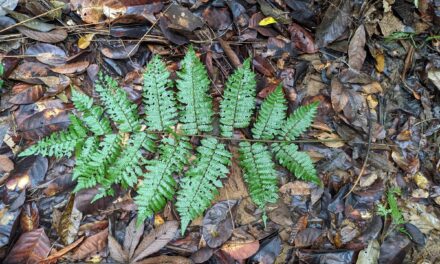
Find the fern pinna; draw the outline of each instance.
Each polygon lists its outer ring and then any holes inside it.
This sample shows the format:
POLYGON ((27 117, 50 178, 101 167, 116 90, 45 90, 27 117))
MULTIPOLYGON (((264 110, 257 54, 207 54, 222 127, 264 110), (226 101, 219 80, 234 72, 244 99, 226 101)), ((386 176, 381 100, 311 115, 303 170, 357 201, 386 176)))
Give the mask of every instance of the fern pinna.
POLYGON ((215 115, 210 94, 210 82, 205 68, 191 46, 181 63, 175 83, 170 80, 170 74, 160 56, 154 56, 150 61, 144 74, 143 103, 145 115, 138 115, 138 106, 129 100, 125 91, 119 87, 114 79, 100 74, 95 84, 100 105, 91 97, 72 88, 71 99, 77 111, 70 116, 71 123, 67 130, 54 133, 22 152, 21 156, 38 154, 46 156, 69 157, 74 153, 76 158, 76 164, 73 170, 73 179, 77 181, 75 191, 99 186, 100 191, 94 199, 114 194, 114 185, 118 184, 125 188, 136 188, 137 194, 135 201, 138 207, 138 222, 140 223, 162 210, 169 201, 176 200, 175 205, 180 216, 183 233, 192 220, 201 215, 208 208, 222 186, 222 179, 228 176, 232 156, 229 150, 234 129, 240 129, 252 126, 252 140, 238 139, 239 163, 252 200, 261 209, 263 222, 267 223, 266 206, 278 200, 278 182, 274 159, 299 179, 321 183, 310 157, 292 142, 310 126, 316 113, 317 103, 300 107, 287 117, 287 103, 280 85, 264 101, 254 119, 256 86, 255 75, 252 71, 249 58, 227 79, 220 107, 219 115, 221 137, 209 134, 214 131, 213 120, 215 115), (202 137, 199 147, 193 148, 190 137, 202 137), (147 152, 151 153, 152 159, 147 159, 147 152))

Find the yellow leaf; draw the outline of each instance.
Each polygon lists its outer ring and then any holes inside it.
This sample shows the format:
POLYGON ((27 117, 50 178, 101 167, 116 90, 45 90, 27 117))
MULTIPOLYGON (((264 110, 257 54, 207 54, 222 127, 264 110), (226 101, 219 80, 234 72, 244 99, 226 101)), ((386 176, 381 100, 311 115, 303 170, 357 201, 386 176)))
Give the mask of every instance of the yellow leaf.
POLYGON ((268 17, 267 17, 263 19, 259 22, 259 26, 265 26, 276 23, 278 22, 272 17, 270 16, 268 17))
POLYGON ((154 225, 156 228, 160 226, 165 223, 165 220, 160 216, 162 215, 156 214, 154 218, 154 225))
POLYGON ((378 55, 377 53, 375 57, 374 55, 376 62, 375 67, 377 71, 377 72, 382 73, 384 71, 385 65, 385 58, 383 53, 378 53, 378 55))
POLYGON ((89 46, 91 41, 93 38, 95 34, 94 33, 90 33, 81 37, 78 41, 78 47, 81 49, 85 49, 89 46))

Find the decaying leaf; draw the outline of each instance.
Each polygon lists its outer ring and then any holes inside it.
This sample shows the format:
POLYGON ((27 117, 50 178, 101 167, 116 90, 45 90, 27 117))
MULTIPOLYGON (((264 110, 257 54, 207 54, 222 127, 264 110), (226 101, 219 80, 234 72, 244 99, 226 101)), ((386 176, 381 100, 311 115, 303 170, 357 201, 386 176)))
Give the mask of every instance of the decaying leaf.
POLYGON ((380 246, 377 240, 371 240, 368 245, 368 247, 361 251, 359 253, 358 260, 357 258, 356 264, 374 264, 378 263, 379 256, 380 252, 380 246))
POLYGON ((331 43, 340 37, 347 29, 350 21, 351 7, 351 0, 338 0, 331 4, 326 11, 324 16, 320 24, 316 30, 316 42, 319 47, 324 47, 331 43))
POLYGON ((6 264, 29 263, 37 263, 42 260, 46 258, 50 251, 50 241, 45 233, 43 228, 39 228, 30 232, 23 233, 13 247, 6 258, 3 263, 6 264))
POLYGON ((207 211, 203 219, 203 227, 202 231, 203 237, 211 248, 215 248, 220 246, 229 239, 232 234, 233 228, 233 222, 231 214, 231 210, 235 205, 238 202, 234 200, 226 200, 228 201, 223 201, 216 204, 211 208, 207 211))
POLYGON ((20 218, 20 225, 21 229, 25 232, 29 232, 38 228, 39 224, 39 212, 37 206, 34 201, 30 203, 26 203, 23 207, 23 209, 20 218))
POLYGON ((348 50, 349 61, 348 62, 350 67, 356 71, 360 71, 364 63, 366 56, 365 46, 366 42, 366 36, 365 29, 363 25, 360 25, 355 32, 350 42, 348 50))
POLYGON ((128 254, 129 258, 132 258, 135 250, 144 232, 144 225, 136 226, 137 218, 134 218, 127 227, 125 235, 124 242, 123 246, 125 251, 129 253, 128 254))
POLYGON ((62 257, 69 252, 75 248, 83 241, 85 237, 82 237, 80 238, 71 244, 56 252, 52 254, 38 264, 45 264, 56 263, 57 260, 62 257))
POLYGON ((95 35, 94 33, 90 33, 80 37, 78 41, 78 47, 81 49, 85 49, 90 46, 91 42, 95 35))
POLYGON ((89 66, 89 62, 87 61, 78 61, 80 62, 76 62, 63 65, 52 68, 50 69, 54 72, 62 74, 79 74, 85 72, 88 66, 89 66))
POLYGON ((36 44, 31 46, 26 50, 25 54, 35 56, 37 60, 43 63, 53 66, 61 65, 66 63, 67 59, 67 55, 64 50, 54 45, 45 43, 38 43, 36 44))
POLYGON ((14 168, 14 163, 5 155, 0 155, 0 173, 9 172, 13 170, 14 168))
POLYGON ((75 239, 77 235, 81 220, 83 214, 76 208, 75 203, 75 197, 76 196, 72 195, 69 200, 65 208, 62 213, 60 221, 57 227, 57 231, 63 242, 63 243, 67 245, 72 243, 75 239))
POLYGON ((57 43, 62 41, 67 38, 67 31, 64 29, 55 29, 51 31, 47 32, 42 32, 33 30, 22 26, 17 26, 17 30, 24 35, 34 40, 35 40, 47 43, 57 43))
POLYGON ((129 259, 127 252, 123 250, 121 246, 116 240, 113 236, 109 235, 108 238, 108 244, 110 255, 112 258, 118 262, 123 263, 127 263, 129 259))
POLYGON ((156 252, 165 246, 169 241, 173 239, 177 231, 178 225, 177 221, 168 221, 161 226, 153 230, 145 237, 143 239, 134 253, 133 257, 131 261, 135 262, 144 258, 156 252))
POLYGON ((259 248, 259 244, 258 240, 254 241, 246 242, 234 241, 228 242, 224 244, 221 248, 222 251, 229 255, 233 258, 240 261, 248 258, 257 252, 259 248))
POLYGON ((97 252, 101 251, 107 245, 108 229, 108 227, 100 232, 85 239, 83 243, 73 252, 72 259, 77 260, 82 260, 94 253, 97 252))

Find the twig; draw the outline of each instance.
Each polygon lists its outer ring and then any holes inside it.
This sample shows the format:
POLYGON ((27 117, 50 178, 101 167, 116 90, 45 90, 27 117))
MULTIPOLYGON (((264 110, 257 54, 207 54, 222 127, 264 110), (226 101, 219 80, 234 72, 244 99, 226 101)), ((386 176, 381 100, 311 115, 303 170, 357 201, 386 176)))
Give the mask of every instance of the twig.
POLYGON ((27 19, 15 24, 5 28, 1 30, 0 29, 0 33, 2 33, 6 31, 21 25, 38 18, 46 15, 52 12, 59 10, 63 8, 63 6, 60 6, 60 7, 50 10, 34 17, 27 19))

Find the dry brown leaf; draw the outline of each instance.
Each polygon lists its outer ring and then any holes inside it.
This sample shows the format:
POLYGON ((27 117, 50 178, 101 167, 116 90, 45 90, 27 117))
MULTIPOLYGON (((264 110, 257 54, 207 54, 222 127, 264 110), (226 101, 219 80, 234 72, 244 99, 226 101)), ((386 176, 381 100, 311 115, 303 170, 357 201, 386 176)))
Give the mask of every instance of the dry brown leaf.
POLYGON ((381 84, 378 82, 373 82, 369 84, 367 84, 362 86, 362 92, 366 93, 367 94, 383 93, 383 90, 381 84))
POLYGON ((130 223, 126 229, 123 247, 125 251, 129 253, 128 255, 130 259, 131 257, 132 259, 135 250, 144 232, 144 225, 140 225, 138 228, 136 224, 138 218, 134 218, 130 223))
POLYGON ((355 70, 360 71, 362 68, 364 61, 366 57, 366 53, 365 49, 366 39, 365 29, 363 25, 360 25, 357 29, 352 38, 349 45, 348 52, 349 59, 348 62, 350 67, 355 70))
POLYGON ((289 182, 280 187, 279 191, 284 194, 295 195, 310 195, 311 193, 311 187, 309 183, 302 181, 295 181, 293 182, 289 182))
POLYGON ((94 235, 87 238, 75 251, 72 256, 72 259, 77 260, 82 260, 84 259, 93 253, 101 251, 107 245, 108 229, 109 228, 107 228, 102 231, 94 235))
POLYGON ((256 241, 246 242, 234 241, 226 242, 221 248, 221 250, 236 260, 240 261, 246 259, 255 254, 258 250, 260 246, 258 240, 254 240, 256 241))
POLYGON ((121 246, 116 240, 113 236, 109 235, 108 238, 108 246, 110 254, 111 257, 118 262, 123 263, 127 263, 129 258, 126 251, 123 250, 121 246))
POLYGON ((75 197, 73 194, 70 198, 68 203, 62 213, 60 221, 57 227, 57 232, 61 238, 64 244, 71 244, 75 239, 77 235, 82 217, 82 213, 76 208, 75 203, 75 197))
POLYGON ((6 258, 3 262, 5 264, 31 263, 37 263, 42 260, 46 258, 50 251, 50 241, 45 233, 43 228, 39 228, 30 232, 23 233, 13 247, 6 258))
POLYGON ((84 239, 86 237, 82 237, 80 238, 74 242, 60 250, 54 253, 39 263, 39 264, 43 264, 56 263, 57 260, 79 245, 84 239))
POLYGON ((80 61, 78 62, 71 63, 69 64, 65 64, 65 65, 52 68, 50 69, 54 72, 62 74, 76 74, 83 73, 87 68, 89 66, 89 62, 87 61, 80 61))
POLYGON ((376 71, 380 73, 383 73, 385 68, 385 57, 383 53, 381 52, 377 52, 375 53, 377 54, 373 55, 376 61, 375 66, 376 71))
POLYGON ((192 263, 194 262, 189 259, 183 257, 177 256, 171 256, 164 255, 156 257, 146 259, 141 261, 136 262, 136 264, 159 264, 157 263, 164 264, 194 264, 192 263))
POLYGON ((132 262, 135 262, 144 258, 156 252, 165 246, 169 241, 173 239, 177 231, 178 225, 178 221, 169 221, 164 224, 158 228, 152 230, 142 241, 135 252, 133 257, 132 262))
POLYGON ((55 43, 60 42, 67 38, 67 31, 63 29, 57 29, 47 32, 41 32, 33 30, 30 29, 22 26, 17 26, 17 30, 24 35, 34 40, 35 40, 47 43, 55 43))
POLYGON ((339 148, 345 145, 344 141, 336 134, 334 133, 322 132, 317 135, 316 138, 323 141, 321 143, 329 147, 334 148, 339 148))
POLYGON ((38 228, 39 224, 39 212, 37 206, 34 201, 29 203, 26 203, 23 207, 20 218, 20 226, 25 232, 29 232, 33 230, 38 228))
POLYGON ((331 86, 331 98, 333 109, 337 112, 341 112, 347 104, 349 100, 348 96, 349 96, 345 91, 345 89, 340 81, 336 78, 336 77, 332 79, 331 86))
POLYGON ((0 155, 0 172, 9 172, 13 170, 14 168, 14 163, 5 155, 0 155))

